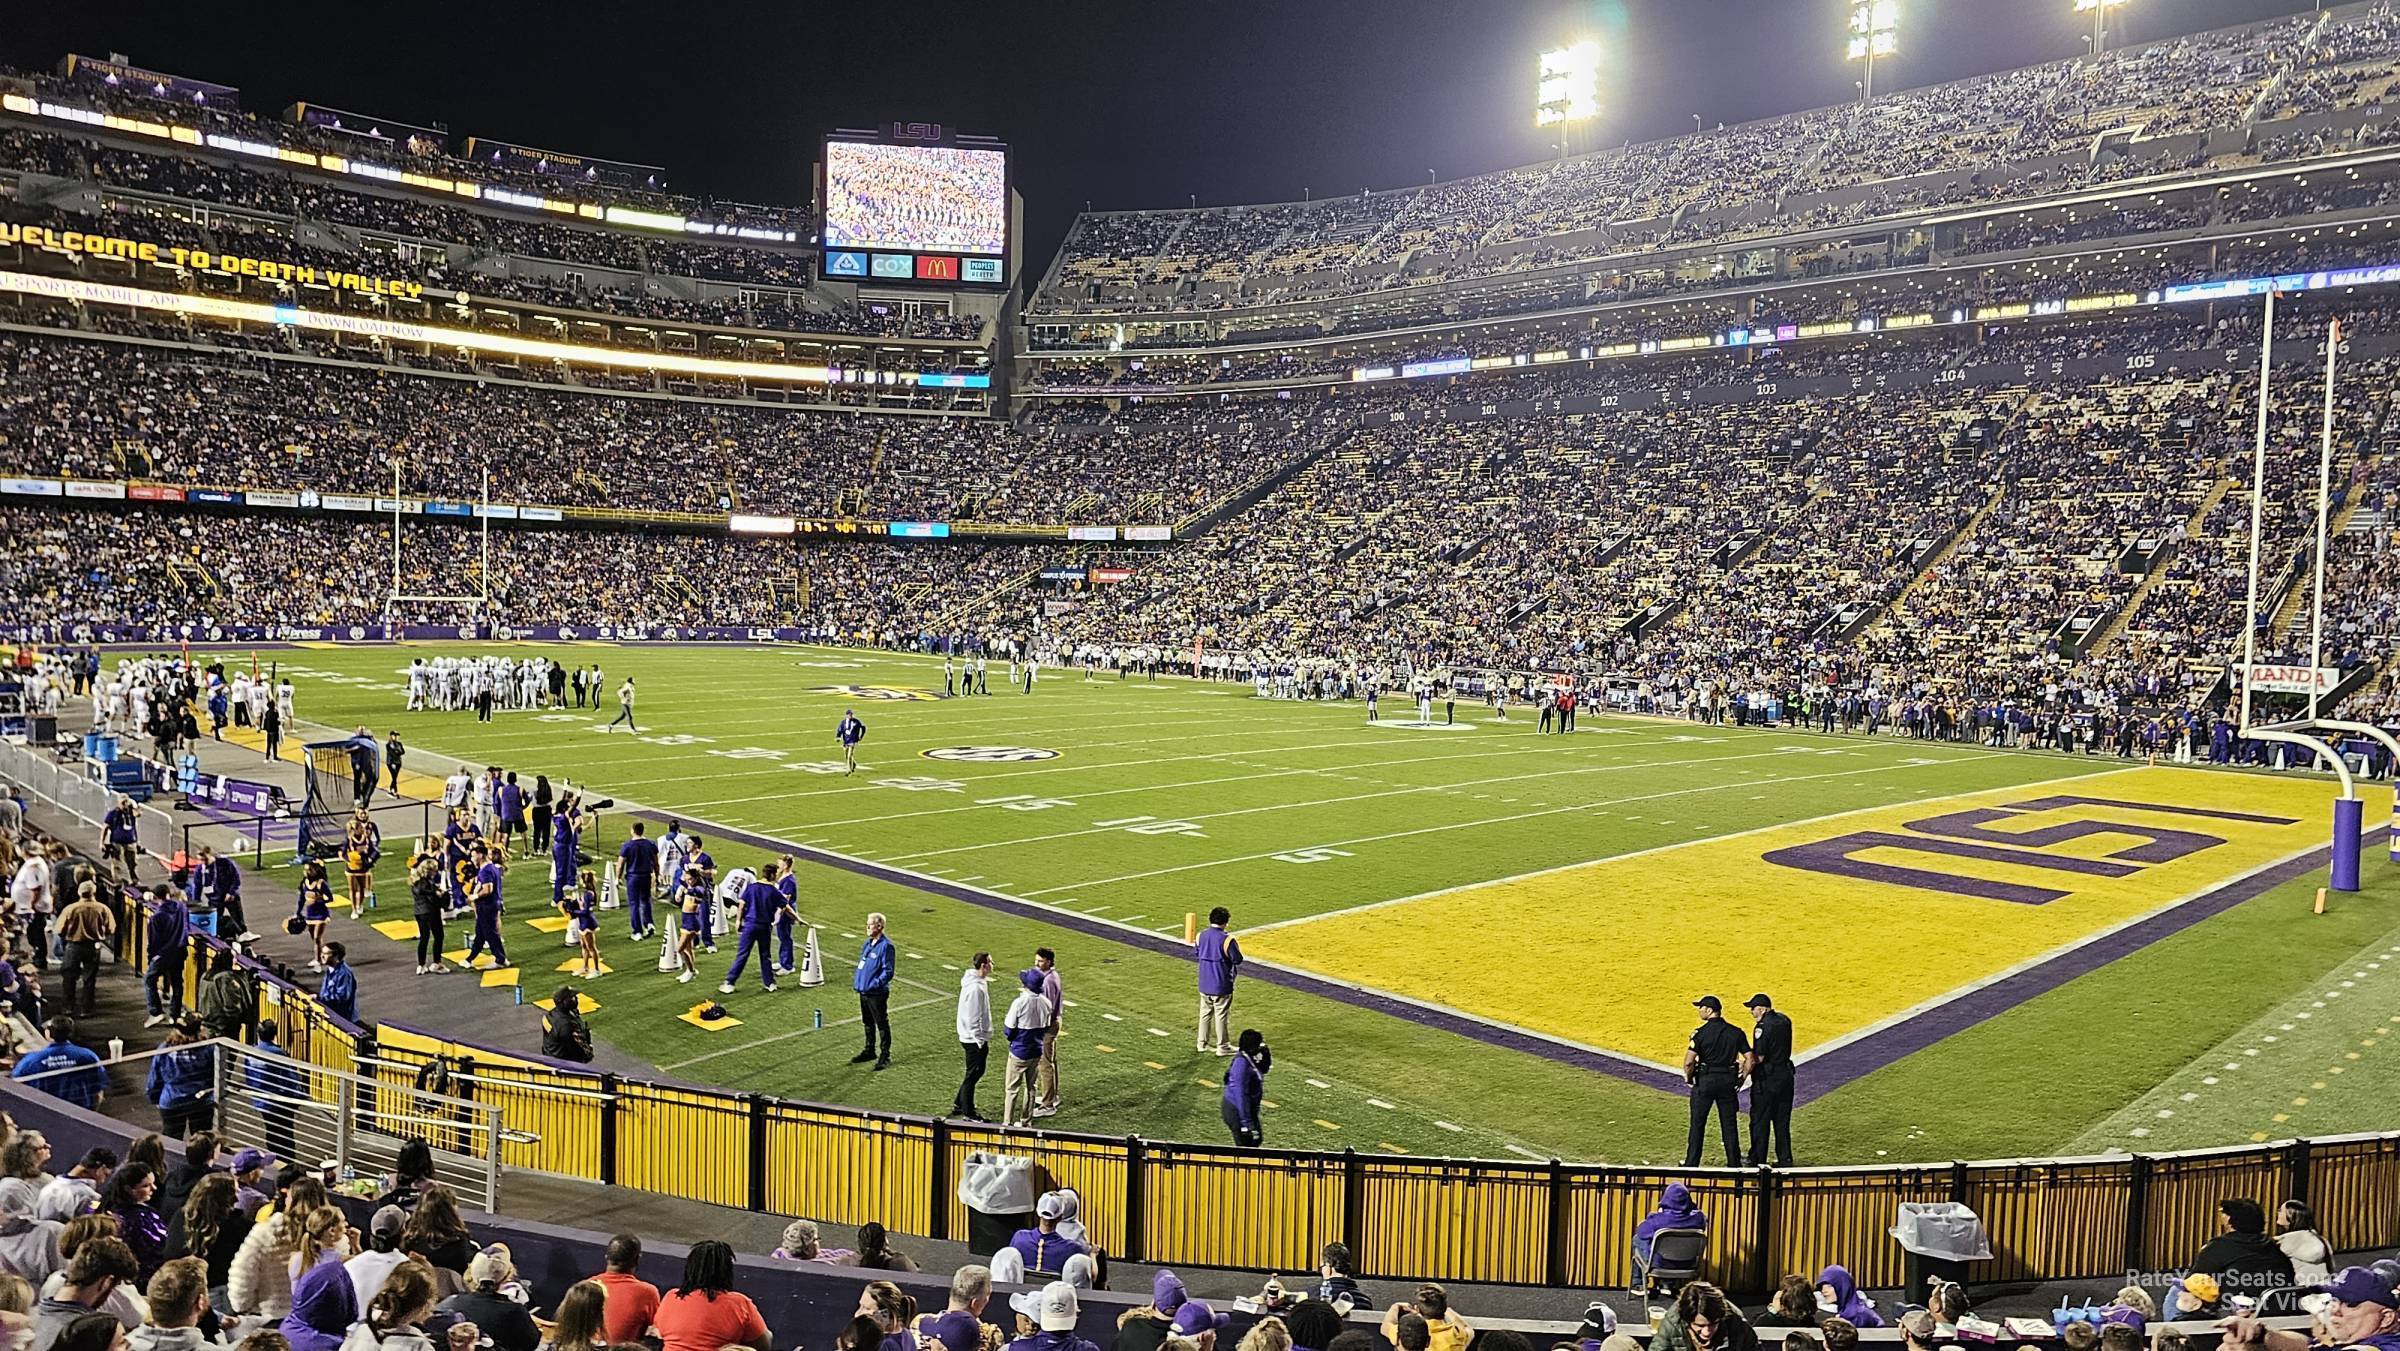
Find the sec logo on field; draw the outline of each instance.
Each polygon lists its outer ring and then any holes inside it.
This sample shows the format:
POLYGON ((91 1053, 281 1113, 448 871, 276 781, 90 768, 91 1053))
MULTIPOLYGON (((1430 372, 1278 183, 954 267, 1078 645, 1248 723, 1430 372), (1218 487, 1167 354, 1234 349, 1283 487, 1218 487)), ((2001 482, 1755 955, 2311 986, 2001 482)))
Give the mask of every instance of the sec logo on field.
POLYGON ((939 760, 983 763, 1041 761, 1058 758, 1059 751, 1039 748, 998 746, 961 746, 930 749, 921 753, 922 757, 939 760))
POLYGON ((929 691, 906 688, 839 684, 811 688, 808 692, 823 695, 834 695, 869 701, 933 701, 940 698, 929 691))

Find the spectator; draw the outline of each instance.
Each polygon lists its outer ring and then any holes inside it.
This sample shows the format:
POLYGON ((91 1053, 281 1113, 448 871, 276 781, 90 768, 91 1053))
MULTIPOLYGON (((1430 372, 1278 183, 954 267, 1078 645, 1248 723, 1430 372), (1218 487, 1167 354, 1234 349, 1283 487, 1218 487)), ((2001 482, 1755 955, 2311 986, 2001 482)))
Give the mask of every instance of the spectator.
POLYGON ((733 1345, 747 1346, 753 1351, 772 1351, 772 1337, 752 1300, 733 1289, 733 1253, 727 1243, 706 1239, 689 1249, 682 1282, 662 1296, 654 1324, 664 1351, 719 1351, 733 1345))
POLYGON ((870 1282, 863 1288, 856 1312, 857 1317, 871 1320, 876 1330, 876 1336, 865 1344, 869 1351, 917 1351, 916 1335, 913 1327, 917 1314, 916 1300, 891 1282, 879 1280, 870 1282))
POLYGON ((202 1130, 192 1134, 186 1141, 182 1161, 163 1175, 154 1204, 163 1215, 171 1216, 180 1211, 199 1180, 223 1170, 219 1157, 222 1146, 219 1136, 212 1130, 202 1130))
MULTIPOLYGON (((153 1057, 146 1085, 146 1096, 160 1111, 163 1133, 172 1138, 183 1139, 194 1124, 212 1120, 214 1107, 215 1047, 200 1043, 198 1024, 178 1024, 168 1032, 159 1053, 153 1057)), ((187 1166, 192 1156, 187 1146, 187 1166)))
POLYGON ((583 1280, 571 1286, 558 1304, 554 1331, 545 1345, 548 1351, 606 1351, 611 1344, 604 1337, 606 1293, 595 1281, 583 1280))
POLYGON ((643 1251, 639 1236, 622 1232, 612 1237, 605 1251, 605 1270, 590 1280, 604 1292, 602 1338, 611 1346, 632 1347, 648 1336, 661 1299, 657 1288, 637 1275, 643 1251))
POLYGON ((795 1219, 787 1224, 782 1232, 780 1245, 771 1255, 781 1260, 820 1262, 830 1264, 848 1264, 854 1254, 847 1250, 828 1250, 821 1247, 820 1230, 813 1220, 795 1219))
POLYGON ((1195 947, 1200 1000, 1196 1049, 1203 1054, 1213 1053, 1221 1057, 1233 1054, 1227 1035, 1238 969, 1243 959, 1238 943, 1229 933, 1230 911, 1222 905, 1211 909, 1208 928, 1200 934, 1195 947))
POLYGON ((166 1221, 153 1204, 158 1192, 158 1177, 148 1165, 130 1163, 112 1173, 109 1186, 102 1191, 99 1212, 113 1216, 118 1222, 120 1236, 136 1257, 138 1282, 152 1275, 165 1259, 166 1221))
POLYGON ((392 1271, 411 1259, 400 1248, 400 1239, 407 1222, 407 1213, 396 1206, 384 1205, 374 1211, 365 1235, 366 1249, 349 1258, 345 1265, 352 1284, 356 1308, 366 1308, 392 1271))
POLYGON ((61 1267, 60 1240, 63 1226, 59 1222, 32 1218, 13 1212, 0 1213, 0 1270, 37 1284, 44 1281, 61 1267))
POLYGON ((1074 1334, 1079 1315, 1079 1305, 1075 1290, 1063 1281, 1052 1281, 1038 1290, 1011 1296, 1010 1307, 1021 1317, 1030 1321, 1037 1330, 1008 1342, 1008 1351, 1099 1351, 1094 1344, 1074 1334))
MULTIPOLYGON (((32 1335, 29 1351, 52 1351, 76 1321, 103 1308, 117 1290, 137 1280, 138 1270, 132 1251, 118 1238, 101 1236, 82 1244, 65 1270, 57 1294, 44 1294, 35 1304, 30 1318, 32 1335)), ((117 1320, 112 1317, 108 1321, 113 1327, 117 1320)))
MULTIPOLYGON (((88 1244, 100 1238, 121 1239, 116 1218, 106 1214, 93 1214, 68 1222, 59 1235, 59 1253, 62 1266, 72 1267, 75 1256, 88 1244)), ((114 1317, 127 1329, 139 1327, 147 1317, 147 1309, 136 1285, 128 1283, 115 1289, 100 1308, 114 1317)), ((40 1294, 55 1295, 65 1286, 65 1276, 60 1272, 54 1272, 41 1283, 40 1294)))
POLYGON ((73 1042, 74 1022, 66 1016, 55 1016, 47 1023, 48 1044, 26 1053, 13 1068, 11 1078, 32 1081, 32 1086, 72 1105, 95 1111, 106 1101, 106 1073, 96 1052, 73 1042))
POLYGON ((402 1235, 401 1249, 426 1261, 431 1265, 464 1276, 478 1249, 459 1215, 453 1192, 444 1184, 430 1181, 421 1187, 417 1204, 402 1235))
POLYGON ((189 1256, 201 1259, 206 1267, 207 1286, 215 1303, 226 1304, 223 1293, 228 1285, 233 1262, 254 1225, 251 1215, 241 1208, 239 1188, 233 1175, 221 1173, 202 1179, 192 1190, 182 1209, 170 1218, 170 1230, 166 1250, 170 1259, 189 1256))
POLYGON ((1417 1287, 1413 1304, 1395 1303, 1387 1313, 1382 1330, 1387 1341, 1395 1342, 1402 1314, 1412 1313, 1425 1320, 1429 1351, 1463 1351, 1473 1336, 1472 1328, 1464 1317, 1450 1307, 1446 1290, 1438 1284, 1427 1282, 1417 1287))
POLYGON ((950 1281, 947 1304, 943 1313, 928 1316, 919 1323, 919 1334, 925 1342, 937 1344, 941 1351, 981 1351, 986 1324, 980 1319, 992 1293, 992 1276, 989 1268, 979 1264, 970 1263, 959 1267, 950 1281))
POLYGON ((1312 1292, 1313 1298, 1331 1305, 1346 1318, 1350 1308, 1366 1305, 1366 1294, 1355 1279, 1355 1261, 1347 1244, 1335 1242, 1326 1244, 1321 1251, 1320 1279, 1312 1292))
POLYGON ((1805 1277, 1795 1274, 1788 1274, 1783 1277, 1767 1311, 1754 1320, 1754 1325, 1759 1329, 1818 1328, 1821 1318, 1814 1293, 1805 1277))
POLYGON ((2291 1262, 2293 1283, 2306 1287, 2322 1285, 2331 1279, 2330 1248, 2316 1231, 2312 1207, 2303 1200, 2287 1200, 2278 1208, 2276 1244, 2291 1262))
MULTIPOLYGON (((1757 1333, 1718 1288, 1702 1280, 1684 1284, 1657 1328, 1651 1342, 1652 1351, 1758 1351, 1757 1333)), ((1831 1323, 1825 1327, 1826 1351, 1835 1351, 1831 1323)))
POLYGON ((471 1263, 465 1275, 466 1289, 442 1302, 438 1310, 475 1325, 495 1351, 537 1351, 541 1340, 540 1332, 524 1305, 506 1290, 518 1280, 508 1247, 501 1243, 486 1246, 471 1263))
MULTIPOLYGON (((420 1329, 423 1322, 432 1315, 435 1305, 435 1277, 432 1267, 412 1258, 395 1268, 367 1304, 363 1319, 349 1330, 341 1351, 434 1351, 434 1342, 420 1329)), ((477 1343, 477 1329, 462 1324, 452 1330, 449 1351, 472 1351, 477 1343)))
POLYGON ((1859 1351, 1861 1340, 1859 1330, 1856 1326, 1845 1319, 1834 1317, 1826 1319, 1820 1327, 1820 1335, 1824 1351, 1859 1351))
POLYGON ((2217 1276, 2220 1286, 2233 1292, 2254 1295, 2268 1289, 2291 1285, 2295 1268, 2291 1257, 2267 1235, 2264 1211, 2255 1201, 2245 1198, 2227 1198, 2217 1206, 2219 1232, 2193 1257, 2189 1271, 2217 1276))
POLYGON ((975 1088, 985 1072, 992 1029, 988 980, 992 966, 989 952, 976 952, 962 975, 955 1013, 955 1030, 962 1047, 965 1070, 950 1113, 960 1119, 981 1122, 988 1120, 980 1115, 975 1099, 975 1088))
POLYGON ((917 1266, 909 1257, 889 1246, 886 1230, 880 1223, 871 1221, 860 1226, 857 1232, 858 1247, 852 1263, 861 1268, 907 1272, 917 1271, 917 1266))
POLYGON ((101 1192, 117 1164, 117 1155, 106 1147, 94 1146, 74 1166, 41 1189, 33 1213, 39 1218, 63 1222, 97 1209, 101 1192))
POLYGON ((205 1262, 186 1256, 165 1262, 146 1287, 149 1320, 128 1333, 128 1351, 224 1351, 222 1344, 211 1340, 200 1324, 212 1311, 205 1262))
POLYGON ((1183 1283, 1172 1270, 1161 1269, 1154 1275, 1151 1300, 1148 1305, 1129 1309, 1120 1316, 1112 1351, 1157 1351, 1173 1332, 1173 1316, 1188 1299, 1183 1283))
POLYGON ((41 1131, 21 1131, 0 1149, 0 1211, 15 1214, 33 1215, 38 1213, 40 1196, 55 1179, 44 1170, 53 1154, 45 1136, 41 1131))
POLYGON ((264 1150, 254 1147, 246 1147, 236 1153, 230 1166, 231 1175, 236 1185, 236 1206, 248 1217, 273 1200, 273 1184, 267 1170, 277 1164, 275 1157, 264 1150))
POLYGON ((1637 1224, 1632 1241, 1636 1270, 1647 1270, 1652 1258, 1652 1246, 1658 1233, 1665 1230, 1691 1229, 1706 1233, 1707 1215, 1692 1200, 1688 1185, 1673 1181, 1665 1187, 1659 1206, 1637 1224))
POLYGON ((1229 1316, 1215 1311, 1205 1301, 1188 1299, 1178 1308, 1172 1323, 1175 1337, 1189 1339, 1198 1345, 1201 1351, 1213 1351, 1219 1335, 1229 1322, 1229 1316))
POLYGON ((1027 1284, 1027 1277, 1022 1256, 1012 1247, 1002 1247, 992 1255, 990 1262, 994 1284, 998 1286, 1014 1286, 1027 1284))
POLYGON ((1304 1351, 1327 1351, 1332 1340, 1342 1333, 1344 1315, 1337 1306, 1315 1298, 1308 1298, 1300 1301, 1283 1313, 1282 1317, 1293 1345, 1304 1351))
POLYGON ((123 1162, 124 1166, 141 1165, 148 1167, 154 1176, 163 1176, 167 1169, 167 1154, 163 1135, 157 1132, 147 1132, 137 1137, 128 1144, 123 1162))
POLYGON ((2400 1344, 2400 1297, 2391 1281, 2366 1268, 2354 1266, 2343 1269, 2323 1290, 2332 1300, 2321 1317, 2327 1334, 2320 1342, 2299 1331, 2268 1330, 2252 1312, 2237 1313, 2224 1324, 2225 1340, 2264 1351, 2306 1351, 2315 1346, 2372 1348, 2383 1351, 2400 1344))
MULTIPOLYGON (((1270 1315, 1258 1319, 1237 1343, 1238 1351, 1291 1351, 1294 1344, 1293 1338, 1281 1317, 1270 1315)), ((1491 1332, 1483 1339, 1488 1351, 1531 1351, 1530 1346, 1510 1332, 1491 1332), (1514 1340, 1514 1348, 1504 1346, 1502 1339, 1514 1340)))
POLYGON ((389 1205, 397 1206, 405 1212, 413 1213, 425 1189, 435 1181, 435 1172, 431 1148, 422 1137, 412 1137, 398 1149, 393 1173, 386 1177, 384 1194, 378 1199, 378 1206, 389 1205))
POLYGON ((1902 1339, 1902 1344, 1906 1351, 1931 1351, 1937 1335, 1935 1321, 1931 1313, 1923 1309, 1912 1309, 1904 1312, 1899 1317, 1898 1326, 1902 1339))
MULTIPOLYGON (((1956 1337, 1958 1323, 1972 1312, 1972 1306, 1965 1287, 1956 1282, 1938 1280, 1930 1289, 1927 1308, 1936 1318, 1937 1334, 1946 1339, 1956 1337)), ((2154 1315, 2156 1307, 2153 1303, 2144 1317, 2154 1315)))
MULTIPOLYGON (((210 973, 202 978, 196 1000, 204 1029, 209 1036, 241 1042, 251 1041, 250 1028, 257 1023, 257 990, 252 976, 240 966, 231 947, 217 949, 210 955, 210 973)), ((259 1039, 262 1051, 272 1039, 262 1026, 259 1039)))
POLYGON ((53 1351, 126 1351, 127 1343, 124 1328, 108 1315, 93 1313, 73 1318, 56 1335, 50 1346, 53 1351))
POLYGON ((1260 1032, 1253 1028, 1242 1030, 1238 1040, 1238 1053, 1230 1060, 1222 1081, 1220 1114, 1238 1147, 1255 1148, 1263 1144, 1263 1128, 1260 1118, 1264 1077, 1271 1067, 1271 1051, 1260 1032))
POLYGON ((293 1260, 303 1245, 305 1216, 331 1203, 321 1179, 287 1164, 280 1182, 274 1214, 252 1226, 229 1267, 227 1279, 228 1308, 276 1322, 292 1311, 293 1260))
POLYGON ((1017 1230, 1009 1242, 1023 1259, 1028 1273, 1057 1276, 1070 1257, 1089 1254, 1089 1245, 1058 1232, 1065 1208, 1059 1192, 1043 1193, 1036 1201, 1036 1227, 1017 1230))
POLYGON ((1859 1329, 1879 1328, 1886 1325, 1871 1301, 1857 1290, 1853 1278, 1846 1268, 1839 1265, 1828 1265, 1818 1275, 1816 1291, 1819 1308, 1831 1316, 1843 1318, 1859 1329))

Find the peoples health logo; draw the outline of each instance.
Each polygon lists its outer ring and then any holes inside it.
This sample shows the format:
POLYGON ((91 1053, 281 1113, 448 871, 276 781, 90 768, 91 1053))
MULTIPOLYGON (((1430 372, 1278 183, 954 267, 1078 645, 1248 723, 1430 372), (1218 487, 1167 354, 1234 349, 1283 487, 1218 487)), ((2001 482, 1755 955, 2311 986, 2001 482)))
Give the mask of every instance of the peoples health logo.
POLYGON ((1040 748, 997 746, 960 746, 931 749, 921 753, 923 758, 947 761, 985 763, 1044 761, 1058 758, 1060 753, 1054 750, 1040 748))
POLYGON ((934 701, 940 697, 927 690, 847 684, 812 687, 808 692, 813 694, 841 696, 866 701, 934 701))

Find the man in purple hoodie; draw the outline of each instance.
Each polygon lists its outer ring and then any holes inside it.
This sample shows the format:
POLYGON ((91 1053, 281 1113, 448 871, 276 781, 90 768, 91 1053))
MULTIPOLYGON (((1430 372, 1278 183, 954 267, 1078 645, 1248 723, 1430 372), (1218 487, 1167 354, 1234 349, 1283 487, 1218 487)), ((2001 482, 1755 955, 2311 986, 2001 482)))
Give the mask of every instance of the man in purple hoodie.
POLYGON ((1654 1242, 1659 1233, 1670 1230, 1692 1230, 1706 1233, 1708 1217, 1692 1200, 1688 1187, 1682 1182, 1672 1182, 1665 1187, 1659 1207, 1638 1223, 1632 1241, 1635 1272, 1643 1278, 1634 1288, 1639 1293, 1647 1293, 1646 1274, 1652 1263, 1654 1242))
POLYGON ((1199 935, 1195 945, 1200 1003, 1196 1049, 1203 1054, 1212 1053, 1222 1058, 1233 1053, 1227 1036, 1236 975, 1243 958, 1238 943, 1228 932, 1230 911, 1220 905, 1210 910, 1208 927, 1199 935))
POLYGON ((1221 1115, 1232 1134, 1237 1146, 1255 1148, 1264 1142, 1259 1110, 1263 1097, 1263 1077, 1271 1065, 1271 1052, 1257 1029, 1243 1029, 1238 1040, 1238 1052, 1229 1065, 1224 1080, 1221 1115))
POLYGON ((157 1026, 180 1018, 184 994, 184 973, 188 940, 189 908, 167 885, 161 884, 151 888, 146 925, 146 949, 149 955, 144 974, 147 1019, 144 1028, 157 1026))

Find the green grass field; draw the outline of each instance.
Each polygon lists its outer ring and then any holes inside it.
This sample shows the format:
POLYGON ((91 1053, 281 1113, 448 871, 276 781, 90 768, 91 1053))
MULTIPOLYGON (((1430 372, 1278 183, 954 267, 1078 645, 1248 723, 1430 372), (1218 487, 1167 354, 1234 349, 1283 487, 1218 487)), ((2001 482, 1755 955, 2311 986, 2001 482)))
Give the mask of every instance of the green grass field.
MULTIPOLYGON (((2122 798, 2117 761, 1588 716, 1575 737, 1536 737, 1523 710, 1503 725, 1461 706, 1460 731, 1387 725, 1415 713, 1385 700, 1386 726, 1368 726, 1359 705, 1258 700, 1243 686, 1046 673, 1036 689, 945 699, 938 660, 817 648, 666 649, 577 644, 525 648, 639 678, 641 734, 598 732, 612 712, 402 713, 401 674, 411 655, 490 650, 466 645, 290 651, 304 720, 400 731, 417 751, 570 778, 630 805, 859 859, 1122 927, 1086 933, 829 866, 801 865, 802 912, 821 928, 829 984, 764 995, 752 974, 726 1003, 742 1027, 704 1034, 674 1017, 712 992, 733 952, 729 937, 688 987, 658 974, 615 911, 602 924, 611 974, 588 985, 598 1035, 679 1079, 894 1110, 942 1111, 959 1075, 952 1020, 959 967, 975 949, 996 954, 995 1010, 1037 945, 1056 948, 1068 993, 1061 1130, 1218 1140, 1218 1060, 1193 1052, 1191 964, 1124 941, 1125 929, 1181 938, 1187 913, 1227 905, 1251 955, 1642 1062, 1673 1064, 1697 994, 1776 989, 1811 1047, 1937 1006, 2029 953, 2055 953, 2279 856, 2281 835, 2134 877, 2152 891, 2029 907, 1818 878, 1758 861, 1777 842, 1922 816, 1915 805, 1970 794, 1980 804, 2078 792, 2122 798), (859 1044, 848 976, 864 914, 884 911, 903 958, 891 1006, 900 1055, 884 1074, 846 1063, 859 1044), (843 775, 832 727, 848 706, 871 726, 856 777, 843 775)), ((2365 892, 2311 917, 2309 878, 2287 882, 1849 1080, 1799 1111, 1801 1160, 1819 1164, 2194 1146, 2389 1126, 2368 1090, 2395 1018, 2400 885, 2374 849, 2365 892)), ((1277 1052, 1265 1122, 1270 1145, 1679 1162, 1686 1107, 1675 1094, 1353 1000, 1247 980, 1235 1021, 1265 1029, 1277 1052)), ((2322 844, 2321 783, 2149 770, 2196 803, 2289 802, 2322 844)), ((567 952, 520 922, 544 912, 538 864, 512 878, 510 943, 532 993, 567 952)), ((764 851, 710 841, 721 867, 759 862, 764 851)), ((606 819, 602 853, 623 837, 622 813, 606 819)), ((2120 839, 2061 849, 2100 860, 2120 839)), ((998 1055, 981 1104, 998 1116, 998 1055)), ((504 991, 467 992, 509 1017, 504 991)))

